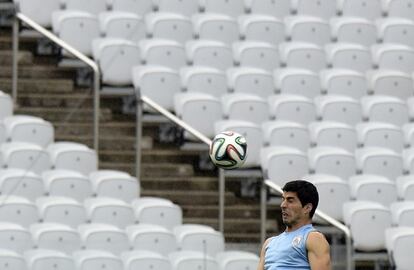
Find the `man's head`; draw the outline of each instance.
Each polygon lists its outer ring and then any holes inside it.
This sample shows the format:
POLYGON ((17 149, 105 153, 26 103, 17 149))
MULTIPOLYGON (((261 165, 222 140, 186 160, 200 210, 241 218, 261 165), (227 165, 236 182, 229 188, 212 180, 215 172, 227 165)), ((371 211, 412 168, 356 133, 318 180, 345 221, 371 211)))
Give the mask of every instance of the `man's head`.
POLYGON ((311 220, 315 212, 318 205, 319 198, 317 190, 315 186, 311 183, 306 181, 300 180, 297 180, 286 183, 282 190, 284 191, 283 196, 283 200, 281 205, 282 211, 282 218, 284 223, 289 227, 293 226, 297 223, 304 221, 311 220))

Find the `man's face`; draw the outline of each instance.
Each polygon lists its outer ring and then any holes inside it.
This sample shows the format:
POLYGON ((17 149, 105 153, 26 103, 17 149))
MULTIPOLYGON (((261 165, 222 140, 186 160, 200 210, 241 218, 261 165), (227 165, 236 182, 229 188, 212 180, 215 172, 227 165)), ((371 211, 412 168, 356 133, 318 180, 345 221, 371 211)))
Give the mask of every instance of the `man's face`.
POLYGON ((302 204, 297 196, 296 192, 284 192, 282 196, 281 211, 282 209, 282 218, 283 222, 287 227, 291 227, 295 225, 308 218, 308 212, 302 204))

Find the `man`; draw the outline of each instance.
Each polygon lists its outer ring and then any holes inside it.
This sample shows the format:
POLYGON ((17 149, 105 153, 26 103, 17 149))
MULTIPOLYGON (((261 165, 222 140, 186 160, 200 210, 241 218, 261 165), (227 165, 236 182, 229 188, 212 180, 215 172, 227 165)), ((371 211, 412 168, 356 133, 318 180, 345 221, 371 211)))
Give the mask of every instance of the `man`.
POLYGON ((316 187, 307 181, 297 180, 286 183, 283 189, 282 201, 281 206, 283 223, 286 225, 285 231, 280 235, 267 239, 262 247, 259 264, 257 270, 287 270, 291 269, 300 270, 330 270, 330 248, 328 242, 322 234, 314 229, 311 223, 312 219, 317 207, 319 199, 318 193, 316 187))

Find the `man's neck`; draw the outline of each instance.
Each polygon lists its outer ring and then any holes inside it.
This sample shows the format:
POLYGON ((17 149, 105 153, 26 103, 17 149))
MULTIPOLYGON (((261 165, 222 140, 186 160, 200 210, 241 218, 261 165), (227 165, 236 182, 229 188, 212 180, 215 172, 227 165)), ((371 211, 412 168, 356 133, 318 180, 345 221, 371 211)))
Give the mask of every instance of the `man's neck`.
POLYGON ((287 232, 291 232, 296 230, 306 225, 311 224, 311 220, 305 220, 307 221, 299 222, 291 226, 286 226, 286 230, 285 231, 287 232))

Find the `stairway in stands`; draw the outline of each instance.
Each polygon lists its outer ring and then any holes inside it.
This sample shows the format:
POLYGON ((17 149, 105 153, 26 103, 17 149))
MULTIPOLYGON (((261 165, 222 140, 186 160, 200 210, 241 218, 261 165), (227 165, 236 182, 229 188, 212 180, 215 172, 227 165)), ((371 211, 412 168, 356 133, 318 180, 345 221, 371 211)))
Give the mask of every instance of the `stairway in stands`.
MULTIPOLYGON (((18 107, 15 114, 27 114, 41 117, 54 124, 56 141, 73 141, 83 143, 92 147, 92 123, 93 103, 91 89, 79 87, 75 84, 76 71, 72 69, 56 67, 58 56, 36 56, 37 41, 32 38, 20 38, 19 64, 18 107)), ((216 171, 202 170, 197 167, 199 156, 199 152, 180 151, 177 143, 162 143, 158 138, 160 124, 144 124, 143 153, 143 162, 141 178, 142 196, 157 196, 170 199, 182 207, 184 214, 184 223, 193 223, 206 224, 218 229, 217 219, 218 215, 218 187, 216 171)), ((100 168, 126 171, 134 175, 135 146, 135 116, 120 113, 122 103, 120 98, 106 97, 101 100, 100 157, 100 168)), ((240 180, 231 178, 227 183, 225 233, 227 243, 258 243, 260 239, 260 215, 259 200, 254 198, 246 199, 235 195, 240 188, 240 180)), ((3 27, 0 31, 0 90, 11 93, 11 30, 3 27)), ((267 228, 270 234, 274 234, 277 230, 278 207, 269 207, 267 228)))

